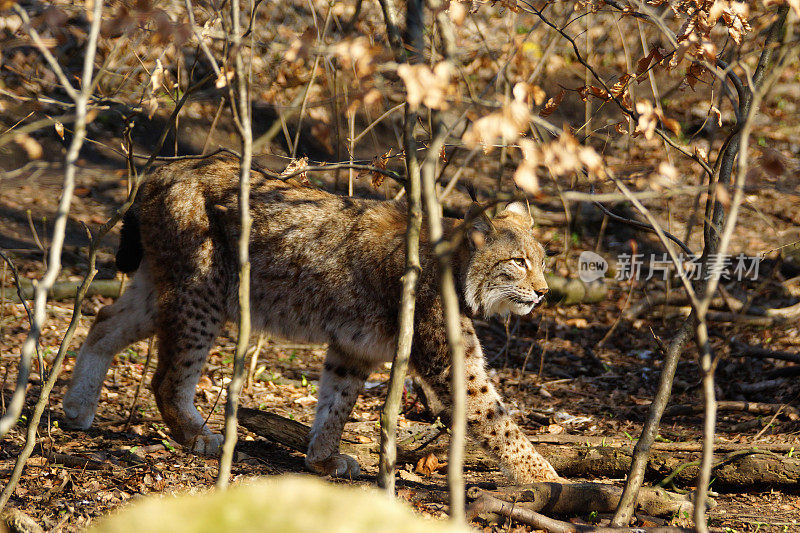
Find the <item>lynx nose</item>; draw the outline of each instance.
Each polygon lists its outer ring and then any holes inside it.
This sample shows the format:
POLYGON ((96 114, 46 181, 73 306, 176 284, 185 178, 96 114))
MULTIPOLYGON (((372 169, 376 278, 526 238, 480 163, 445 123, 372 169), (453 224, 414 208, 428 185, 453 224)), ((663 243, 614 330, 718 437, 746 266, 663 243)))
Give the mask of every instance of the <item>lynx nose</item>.
POLYGON ((549 292, 549 288, 545 287, 546 288, 534 289, 535 294, 540 298, 541 298, 549 292))

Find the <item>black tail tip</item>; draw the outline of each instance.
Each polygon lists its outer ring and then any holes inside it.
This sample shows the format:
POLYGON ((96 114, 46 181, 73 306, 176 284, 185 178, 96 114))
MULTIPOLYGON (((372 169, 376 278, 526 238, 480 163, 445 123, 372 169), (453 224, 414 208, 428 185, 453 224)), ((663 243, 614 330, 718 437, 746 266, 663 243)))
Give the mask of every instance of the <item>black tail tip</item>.
POLYGON ((115 258, 117 267, 122 273, 130 273, 136 271, 140 265, 143 255, 143 250, 141 242, 140 228, 138 219, 133 211, 128 211, 123 218, 123 222, 120 234, 120 245, 115 258))

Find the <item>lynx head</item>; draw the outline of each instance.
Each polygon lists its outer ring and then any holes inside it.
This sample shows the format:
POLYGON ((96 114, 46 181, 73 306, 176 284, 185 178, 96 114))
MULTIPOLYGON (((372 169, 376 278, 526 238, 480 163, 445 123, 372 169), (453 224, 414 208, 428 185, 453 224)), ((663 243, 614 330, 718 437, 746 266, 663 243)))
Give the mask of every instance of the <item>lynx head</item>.
POLYGON ((545 260, 545 249, 535 238, 532 231, 533 220, 526 205, 518 202, 509 205, 500 213, 490 220, 485 216, 476 218, 467 232, 472 254, 467 272, 465 298, 473 313, 482 313, 486 316, 515 314, 522 315, 529 313, 542 299, 549 290, 544 276, 545 260))

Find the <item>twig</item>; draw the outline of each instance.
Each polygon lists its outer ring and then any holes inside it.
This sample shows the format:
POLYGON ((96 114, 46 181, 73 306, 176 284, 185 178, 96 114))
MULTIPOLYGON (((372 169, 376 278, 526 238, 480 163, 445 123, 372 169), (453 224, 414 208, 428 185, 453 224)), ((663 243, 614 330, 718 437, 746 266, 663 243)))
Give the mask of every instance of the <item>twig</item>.
MULTIPOLYGON (((406 190, 408 195, 407 208, 408 215, 406 235, 406 255, 401 304, 399 318, 397 345, 391 371, 387 394, 381 413, 381 435, 378 483, 393 497, 395 492, 395 474, 397 450, 396 436, 397 420, 411 349, 414 329, 415 289, 421 271, 419 255, 419 244, 422 220, 420 171, 413 132, 417 119, 417 114, 406 105, 403 133, 403 139, 406 156, 406 190)), ((394 13, 393 0, 381 0, 391 44, 397 44, 391 39, 394 21, 388 13, 394 13)), ((394 49, 395 57, 402 58, 402 49, 394 49)), ((421 56, 414 54, 411 59, 418 62, 421 56)), ((385 113, 378 120, 388 115, 391 110, 385 113)))
POLYGON ((610 524, 617 526, 627 525, 630 521, 638 493, 643 483, 649 456, 650 450, 658 433, 661 417, 669 400, 675 373, 683 346, 689 340, 693 324, 694 316, 690 315, 681 325, 669 345, 664 355, 664 360, 657 390, 648 411, 647 418, 639 439, 635 445, 630 469, 619 505, 610 524))
MULTIPOLYGON (((760 358, 769 358, 793 362, 800 364, 800 353, 793 353, 782 351, 772 351, 759 346, 753 346, 734 340, 730 340, 731 346, 736 352, 731 351, 731 356, 750 356, 760 358)), ((727 335, 721 338, 728 339, 727 335)))
POLYGON ((204 40, 202 35, 197 26, 195 20, 191 0, 185 0, 185 5, 191 30, 198 42, 198 44, 206 57, 216 76, 219 78, 222 74, 216 60, 204 40))
POLYGON ((249 389, 255 379, 255 375, 258 358, 262 350, 267 337, 265 333, 259 333, 256 345, 251 354, 246 378, 245 389, 249 389))
POLYGON ((239 275, 238 286, 239 312, 239 324, 234 362, 233 376, 228 388, 223 448, 216 485, 218 489, 224 490, 228 487, 234 450, 237 439, 237 416, 238 402, 244 379, 244 363, 251 330, 250 309, 250 276, 249 245, 252 220, 249 201, 252 152, 252 142, 250 88, 250 80, 252 61, 248 61, 248 69, 245 68, 241 43, 239 2, 234 0, 231 4, 231 31, 235 53, 235 70, 237 82, 240 126, 239 133, 242 140, 242 154, 240 162, 240 176, 239 203, 241 231, 238 242, 239 275))
MULTIPOLYGON (((429 234, 434 254, 438 261, 439 286, 450 358, 451 398, 452 402, 450 446, 448 456, 448 485, 451 522, 461 523, 465 520, 464 511, 464 497, 463 462, 466 431, 466 394, 464 349, 461 327, 461 320, 452 264, 453 243, 445 240, 441 217, 441 206, 436 193, 436 163, 449 131, 438 113, 433 113, 433 120, 436 133, 429 146, 422 166, 422 190, 427 212, 429 234)), ((451 61, 454 48, 450 19, 441 10, 437 18, 445 50, 445 61, 451 61)), ((414 20, 421 26, 421 7, 415 14, 420 20, 412 19, 412 12, 409 8, 408 25, 414 20)), ((440 5, 436 2, 429 2, 430 7, 435 13, 440 5)))
MULTIPOLYGON (((8 266, 11 271, 14 278, 16 293, 26 312, 30 326, 33 327, 33 314, 24 296, 21 282, 18 271, 9 256, 5 254, 1 248, 0 250, 0 256, 8 266)), ((5 289, 1 297, 5 298, 5 289)))

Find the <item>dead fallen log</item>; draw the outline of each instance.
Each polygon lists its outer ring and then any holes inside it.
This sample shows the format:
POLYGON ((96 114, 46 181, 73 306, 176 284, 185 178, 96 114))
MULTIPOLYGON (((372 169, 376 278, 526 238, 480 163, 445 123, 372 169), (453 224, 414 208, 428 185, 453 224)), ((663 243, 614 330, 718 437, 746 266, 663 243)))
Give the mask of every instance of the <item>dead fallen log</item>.
MULTIPOLYGON (((606 299, 607 289, 605 284, 598 282, 587 284, 578 279, 568 278, 551 274, 545 274, 550 290, 546 299, 553 304, 560 305, 573 305, 581 303, 595 303, 606 299)), ((114 279, 112 280, 96 280, 92 282, 87 293, 87 297, 97 295, 115 298, 120 294, 120 280, 114 279)), ((68 300, 74 298, 80 282, 76 281, 63 281, 55 283, 48 295, 51 300, 68 300)), ((7 301, 19 303, 16 287, 2 288, 1 298, 7 301)), ((33 286, 30 280, 21 280, 23 296, 29 300, 33 298, 33 286)))
POLYGON ((501 500, 484 493, 467 508, 467 517, 469 521, 483 513, 496 513, 538 529, 542 529, 552 533, 682 533, 692 531, 688 529, 668 526, 664 527, 608 527, 574 524, 550 518, 528 508, 522 505, 501 500))
MULTIPOLYGON (((600 513, 615 512, 622 494, 622 487, 603 483, 563 483, 543 482, 517 487, 504 487, 495 491, 486 491, 477 487, 469 487, 467 494, 470 498, 476 498, 485 493, 502 500, 515 503, 533 511, 549 514, 568 515, 585 514, 587 509, 600 513)), ((685 513, 692 516, 693 508, 691 496, 669 492, 660 488, 642 487, 637 498, 637 509, 650 516, 669 517, 685 513)))
POLYGON ((114 465, 110 462, 97 460, 63 453, 52 453, 47 457, 51 463, 65 466, 70 468, 74 468, 82 470, 111 471, 114 469, 114 465))
MULTIPOLYGON (((715 488, 741 489, 767 485, 775 487, 796 486, 800 481, 800 460, 753 447, 715 456, 715 488)), ((563 477, 621 478, 626 476, 630 468, 633 442, 628 446, 568 446, 538 443, 533 439, 538 450, 563 477)), ((274 414, 247 408, 240 408, 239 423, 256 434, 303 453, 307 450, 309 426, 274 414)), ((662 450, 657 448, 652 450, 645 477, 658 481, 672 475, 672 483, 682 486, 695 486, 698 468, 699 451, 662 450)), ((422 424, 399 429, 398 464, 415 463, 432 452, 440 461, 446 461, 448 445, 446 435, 436 432, 422 439, 414 440, 413 435, 421 432, 430 433, 429 426, 422 424)), ((342 441, 341 451, 356 457, 362 465, 373 466, 378 463, 378 443, 359 443, 342 441)), ((497 462, 485 454, 479 446, 470 442, 465 449, 465 466, 475 469, 497 468, 497 462)))
MULTIPOLYGON (((773 415, 777 414, 792 421, 800 420, 800 411, 792 406, 785 404, 771 404, 755 402, 735 401, 719 401, 717 410, 721 412, 730 411, 738 411, 761 415, 773 415)), ((703 413, 703 406, 698 404, 694 405, 681 404, 672 406, 666 409, 664 413, 665 417, 699 414, 703 413)))
POLYGON ((800 363, 800 353, 794 353, 782 351, 773 351, 760 346, 753 346, 734 340, 730 344, 732 349, 731 356, 749 356, 759 358, 768 358, 793 362, 800 363))
MULTIPOLYGON (((120 294, 121 280, 94 280, 90 285, 86 296, 94 296, 96 295, 115 298, 120 294)), ((55 283, 48 294, 48 298, 52 300, 65 300, 74 299, 81 281, 65 281, 55 283)), ((9 302, 19 303, 16 287, 6 287, 1 294, 2 298, 9 302)), ((21 280, 21 287, 23 296, 28 300, 33 299, 34 288, 30 280, 21 280)))
MULTIPOLYGON (((631 446, 631 440, 627 437, 590 436, 567 434, 551 434, 529 435, 529 439, 536 445, 540 444, 559 444, 563 445, 570 444, 581 446, 593 446, 617 448, 621 447, 626 448, 631 446)), ((779 453, 786 453, 796 449, 800 449, 800 442, 794 444, 790 443, 765 443, 729 442, 717 438, 714 443, 715 451, 722 453, 757 448, 761 450, 779 453)), ((650 449, 677 452, 700 452, 703 447, 701 442, 683 441, 685 442, 655 442, 650 449)))

